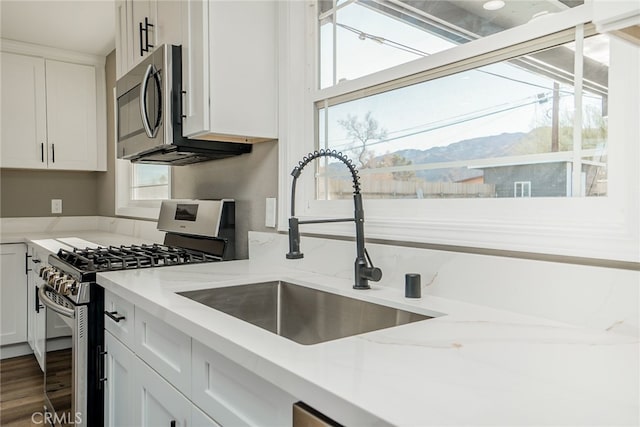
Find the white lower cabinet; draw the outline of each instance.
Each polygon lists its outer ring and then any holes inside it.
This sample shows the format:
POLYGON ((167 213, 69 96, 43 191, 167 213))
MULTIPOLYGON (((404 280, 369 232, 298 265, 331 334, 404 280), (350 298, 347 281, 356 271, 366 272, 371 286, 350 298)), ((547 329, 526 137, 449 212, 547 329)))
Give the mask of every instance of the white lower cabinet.
POLYGON ((39 269, 46 264, 46 255, 40 254, 31 244, 28 249, 30 257, 30 267, 28 271, 27 297, 28 337, 28 342, 41 369, 44 371, 44 347, 46 322, 45 315, 45 306, 39 301, 38 294, 38 288, 42 285, 43 281, 39 276, 39 269))
POLYGON ((194 408, 191 402, 137 356, 109 331, 105 331, 105 372, 107 380, 105 382, 105 427, 187 427, 191 426, 191 415, 194 408))
POLYGON ((292 406, 297 400, 292 396, 270 383, 228 359, 212 349, 193 339, 192 346, 192 398, 193 402, 223 426, 288 426, 292 425, 292 406))
POLYGON ((140 359, 136 357, 134 363, 137 381, 133 388, 134 392, 134 425, 141 427, 189 427, 191 423, 191 415, 192 405, 190 401, 140 359))
POLYGON ((27 268, 26 247, 23 243, 0 244, 0 306, 0 345, 6 345, 27 342, 27 314, 25 310, 27 299, 27 268))
POLYGON ((105 418, 105 427, 134 426, 134 398, 135 376, 136 372, 134 363, 136 359, 135 354, 124 345, 108 331, 105 331, 105 372, 107 380, 104 382, 105 408, 104 414, 105 418))
MULTIPOLYGON (((165 322, 136 306, 131 306, 125 316, 133 330, 126 331, 124 344, 119 338, 120 330, 105 330, 106 373, 105 392, 105 426, 110 427, 181 427, 200 426, 204 427, 271 426, 290 426, 292 422, 292 406, 296 400, 290 395, 165 322)), ((109 291, 105 291, 105 302, 120 315, 125 311, 123 300, 109 291)))

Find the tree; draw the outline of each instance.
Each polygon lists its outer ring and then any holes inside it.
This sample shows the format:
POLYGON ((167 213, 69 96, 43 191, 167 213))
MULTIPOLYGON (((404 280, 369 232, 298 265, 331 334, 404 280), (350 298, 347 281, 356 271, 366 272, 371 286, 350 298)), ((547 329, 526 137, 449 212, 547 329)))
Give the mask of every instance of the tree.
POLYGON ((347 115, 347 119, 341 119, 337 121, 347 132, 348 137, 352 139, 353 148, 352 149, 358 160, 361 168, 367 167, 373 159, 373 154, 367 148, 367 144, 371 141, 379 141, 387 138, 387 130, 380 127, 378 121, 372 117, 372 113, 370 111, 365 114, 364 120, 359 120, 358 116, 349 114, 347 115))
MULTIPOLYGON (((407 166, 412 164, 412 161, 407 159, 406 158, 395 153, 391 154, 386 154, 377 165, 381 167, 407 166)), ((391 172, 393 179, 397 181, 409 181, 416 177, 415 171, 408 170, 410 171, 395 171, 391 172)))

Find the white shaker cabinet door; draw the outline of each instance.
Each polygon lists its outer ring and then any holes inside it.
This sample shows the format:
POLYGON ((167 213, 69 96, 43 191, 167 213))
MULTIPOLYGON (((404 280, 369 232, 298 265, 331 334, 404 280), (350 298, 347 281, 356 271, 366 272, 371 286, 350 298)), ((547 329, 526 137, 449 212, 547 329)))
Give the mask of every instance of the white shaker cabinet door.
POLYGON ((45 79, 44 59, 40 58, 1 52, 0 57, 0 68, 2 95, 1 99, 0 136, 0 167, 15 168, 29 168, 34 169, 47 168, 47 153, 45 79))
POLYGON ((195 0, 181 3, 182 10, 181 14, 182 22, 182 74, 183 92, 182 96, 183 132, 184 136, 190 136, 198 134, 209 128, 209 65, 208 61, 209 45, 208 32, 209 26, 208 19, 209 1, 195 0))
POLYGON ((121 427, 134 425, 134 410, 135 370, 134 363, 136 356, 108 331, 105 331, 105 373, 107 380, 104 384, 104 388, 105 396, 104 401, 105 409, 104 413, 105 419, 105 427, 121 427))
MULTIPOLYGON (((44 350, 45 339, 46 317, 44 305, 39 302, 34 316, 33 335, 33 347, 34 355, 42 371, 44 372, 44 359, 45 355, 44 350)), ((37 295, 39 287, 44 285, 42 283, 38 283, 34 289, 34 295, 37 295)))
POLYGON ((135 414, 133 425, 141 427, 190 427, 192 405, 189 400, 185 397, 145 363, 136 357, 135 362, 135 369, 137 380, 134 389, 134 400, 135 414))
POLYGON ((97 155, 96 82, 95 67, 50 60, 46 60, 46 91, 49 169, 78 170, 97 170, 97 155))
POLYGON ((131 31, 129 43, 132 50, 131 61, 129 70, 139 63, 157 46, 156 39, 157 32, 156 27, 157 22, 156 17, 156 1, 148 0, 126 0, 130 8, 131 24, 131 31))
POLYGON ((21 343, 27 341, 27 286, 26 263, 26 248, 23 243, 0 245, 0 303, 0 345, 21 343))
POLYGON ((45 319, 45 306, 39 301, 38 294, 38 288, 41 284, 42 280, 39 276, 39 270, 46 262, 46 255, 42 255, 30 244, 27 251, 31 257, 29 263, 30 267, 28 271, 27 280, 27 302, 26 306, 27 316, 27 341, 33 351, 42 371, 44 367, 44 357, 43 353, 44 343, 45 319))
POLYGON ((155 8, 156 22, 154 23, 156 48, 164 44, 181 45, 182 41, 182 29, 181 25, 182 21, 181 15, 183 2, 174 0, 162 0, 156 2, 155 8))
POLYGON ((116 79, 121 78, 129 69, 132 59, 133 44, 129 42, 133 40, 131 18, 129 14, 129 4, 124 0, 115 0, 115 9, 116 29, 115 33, 116 53, 116 79))

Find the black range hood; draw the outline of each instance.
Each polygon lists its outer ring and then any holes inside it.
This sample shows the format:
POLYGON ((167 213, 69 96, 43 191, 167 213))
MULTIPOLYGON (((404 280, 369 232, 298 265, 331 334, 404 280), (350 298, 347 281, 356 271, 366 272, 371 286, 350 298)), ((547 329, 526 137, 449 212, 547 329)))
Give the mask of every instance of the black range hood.
POLYGON ((212 160, 227 158, 252 152, 252 144, 222 142, 202 140, 192 140, 184 138, 180 136, 179 139, 174 138, 173 144, 160 146, 153 150, 142 153, 129 159, 131 162, 149 164, 157 164, 179 166, 212 160))

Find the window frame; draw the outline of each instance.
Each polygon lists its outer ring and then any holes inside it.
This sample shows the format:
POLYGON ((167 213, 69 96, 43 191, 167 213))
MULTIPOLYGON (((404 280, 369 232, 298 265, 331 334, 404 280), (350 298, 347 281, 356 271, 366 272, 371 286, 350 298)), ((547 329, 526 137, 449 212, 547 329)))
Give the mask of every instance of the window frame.
MULTIPOLYGON (((115 163, 116 177, 116 215, 144 219, 158 219, 162 200, 136 200, 131 198, 132 192, 132 179, 133 163, 127 160, 116 159, 115 163)), ((169 172, 168 188, 169 190, 168 199, 171 199, 172 184, 171 186, 172 175, 172 171, 170 167, 169 172)))
MULTIPOLYGON (((610 105, 609 141, 631 141, 626 144, 610 144, 608 148, 609 174, 608 197, 485 199, 365 200, 366 236, 375 239, 461 247, 466 247, 638 262, 640 258, 640 233, 638 223, 640 212, 640 175, 634 165, 639 159, 640 126, 623 128, 618 123, 639 123, 631 118, 637 112, 610 105)), ((287 2, 281 6, 281 22, 286 23, 280 31, 281 54, 287 66, 281 70, 280 141, 279 230, 285 232, 290 211, 291 170, 305 154, 315 149, 315 105, 318 101, 358 92, 365 93, 369 88, 464 61, 476 61, 487 56, 536 45, 541 39, 574 27, 581 28, 592 20, 592 5, 588 2, 583 5, 496 34, 472 41, 460 46, 324 89, 318 89, 318 48, 315 34, 318 28, 315 1, 287 2)), ((350 200, 316 201, 314 175, 309 166, 297 182, 296 215, 301 219, 345 217, 353 213, 353 204, 350 200)), ((303 225, 302 233, 341 236, 354 236, 353 224, 335 224, 303 225)), ((632 90, 627 102, 633 101, 632 90)))

